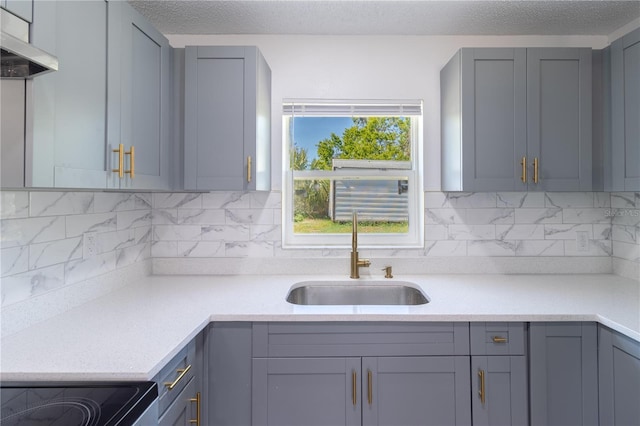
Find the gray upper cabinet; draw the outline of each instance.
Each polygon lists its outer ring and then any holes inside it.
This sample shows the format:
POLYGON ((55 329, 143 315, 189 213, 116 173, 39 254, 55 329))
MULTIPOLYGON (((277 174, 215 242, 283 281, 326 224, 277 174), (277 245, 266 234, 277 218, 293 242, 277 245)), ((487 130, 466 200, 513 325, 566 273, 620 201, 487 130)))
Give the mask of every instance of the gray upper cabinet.
POLYGON ((603 326, 599 326, 599 391, 600 425, 620 426, 625 425, 640 425, 640 343, 623 336, 603 326))
POLYGON ((530 395, 531 425, 551 426, 598 425, 598 378, 597 329, 595 323, 530 323, 530 395))
POLYGON ((540 49, 484 48, 480 49, 461 49, 441 71, 442 190, 447 191, 510 191, 533 190, 556 191, 590 191, 592 186, 591 167, 591 49, 540 49))
POLYGON ((107 135, 110 170, 123 169, 122 173, 114 172, 109 173, 108 187, 126 189, 170 189, 169 157, 171 130, 171 48, 166 38, 126 2, 109 2, 109 18, 108 129, 107 135), (124 153, 121 157, 118 151, 121 143, 124 153))
POLYGON ((591 48, 537 48, 527 50, 527 157, 530 165, 535 162, 533 173, 533 184, 529 183, 529 189, 548 191, 592 191, 592 71, 591 48))
POLYGON ((34 6, 34 24, 32 28, 32 44, 57 56, 59 60, 59 71, 33 79, 32 85, 27 85, 27 100, 33 105, 32 114, 27 116, 27 127, 25 169, 25 185, 37 187, 61 187, 104 188, 106 184, 106 149, 107 31, 107 3, 103 0, 77 2, 63 1, 35 1, 34 6), (32 122, 32 131, 28 130, 32 122))
POLYGON ((188 46, 185 50, 185 109, 184 190, 270 190, 271 86, 271 70, 257 47, 188 46))
POLYGON ((520 180, 520 160, 526 153, 526 49, 461 49, 450 61, 441 72, 442 148, 442 189, 446 191, 526 190, 527 184, 520 180))
POLYGON ((606 138, 610 138, 610 158, 605 160, 605 190, 614 191, 640 191, 640 41, 640 28, 613 42, 610 48, 610 75, 610 100, 611 104, 610 125, 610 134, 606 138))

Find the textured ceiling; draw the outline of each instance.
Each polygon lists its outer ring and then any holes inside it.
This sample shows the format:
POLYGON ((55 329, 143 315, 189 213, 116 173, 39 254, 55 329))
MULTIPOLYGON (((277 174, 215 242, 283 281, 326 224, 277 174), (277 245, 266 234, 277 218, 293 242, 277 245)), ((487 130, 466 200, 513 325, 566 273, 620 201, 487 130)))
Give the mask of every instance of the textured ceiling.
POLYGON ((417 0, 408 1, 380 0, 375 1, 359 0, 326 1, 318 0, 199 0, 130 0, 131 4, 144 15, 164 34, 242 34, 381 35, 608 35, 640 16, 640 0, 628 1, 569 1, 565 0, 545 1, 506 0, 500 1, 439 1, 417 0))

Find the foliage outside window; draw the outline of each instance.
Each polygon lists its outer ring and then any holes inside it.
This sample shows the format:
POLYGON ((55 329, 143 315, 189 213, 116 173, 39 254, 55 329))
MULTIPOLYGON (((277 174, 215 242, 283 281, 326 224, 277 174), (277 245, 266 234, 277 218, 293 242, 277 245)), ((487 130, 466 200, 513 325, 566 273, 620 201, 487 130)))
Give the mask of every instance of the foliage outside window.
POLYGON ((401 246, 418 247, 422 245, 421 182, 419 178, 421 102, 309 102, 285 102, 283 119, 286 160, 283 218, 284 246, 327 246, 342 247, 350 244, 351 220, 353 211, 358 211, 360 247, 401 246))

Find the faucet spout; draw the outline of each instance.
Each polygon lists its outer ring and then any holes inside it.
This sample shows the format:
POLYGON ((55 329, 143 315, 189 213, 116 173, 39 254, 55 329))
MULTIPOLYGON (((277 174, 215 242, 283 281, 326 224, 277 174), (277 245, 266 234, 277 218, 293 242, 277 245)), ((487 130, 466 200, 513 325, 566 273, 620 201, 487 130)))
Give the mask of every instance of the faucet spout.
POLYGON ((369 267, 371 262, 367 259, 359 259, 358 251, 357 234, 357 212, 354 211, 352 221, 352 249, 350 257, 350 278, 355 279, 360 278, 359 271, 359 267, 369 267))

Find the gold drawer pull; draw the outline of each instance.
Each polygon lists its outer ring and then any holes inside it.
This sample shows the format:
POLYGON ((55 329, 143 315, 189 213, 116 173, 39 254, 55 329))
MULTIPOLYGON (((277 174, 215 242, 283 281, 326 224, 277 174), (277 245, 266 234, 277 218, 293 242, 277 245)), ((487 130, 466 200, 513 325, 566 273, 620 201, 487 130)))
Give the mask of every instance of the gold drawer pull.
POLYGON ((189 401, 191 402, 195 402, 196 404, 196 419, 191 419, 190 418, 189 423, 197 425, 195 426, 200 426, 201 418, 201 393, 197 392, 195 398, 190 398, 189 401))
POLYGON ((371 370, 368 370, 368 401, 369 405, 372 405, 373 399, 373 381, 372 374, 371 370))
POLYGON ((167 390, 172 390, 180 381, 186 374, 191 368, 191 365, 188 365, 186 368, 182 369, 178 369, 177 372, 180 375, 172 382, 165 382, 164 385, 169 389, 167 390))
POLYGON ((125 154, 130 156, 130 169, 125 171, 125 173, 130 174, 131 179, 135 178, 135 150, 133 144, 130 149, 131 150, 124 153, 125 154))
POLYGON ((352 373, 352 403, 354 407, 357 405, 357 374, 354 370, 352 373))
POLYGON ((114 149, 111 151, 118 153, 118 168, 114 169, 112 169, 112 172, 114 172, 118 173, 119 178, 123 178, 124 174, 123 168, 124 158, 124 148, 123 144, 119 144, 118 149, 114 149))
POLYGON ((526 156, 523 156, 521 162, 522 169, 521 180, 523 183, 527 183, 527 169, 526 156))
POLYGON ((485 403, 485 374, 484 370, 480 369, 478 372, 479 379, 480 383, 479 398, 480 396, 481 404, 484 405, 485 403))
POLYGON ((493 336, 492 339, 493 342, 496 343, 507 343, 508 341, 509 340, 505 337, 497 336, 493 336))
POLYGON ((247 182, 250 183, 251 181, 251 176, 252 160, 251 156, 248 156, 247 159, 247 182))
POLYGON ((536 185, 539 181, 539 161, 537 157, 535 157, 533 162, 534 170, 534 175, 533 180, 536 185))

